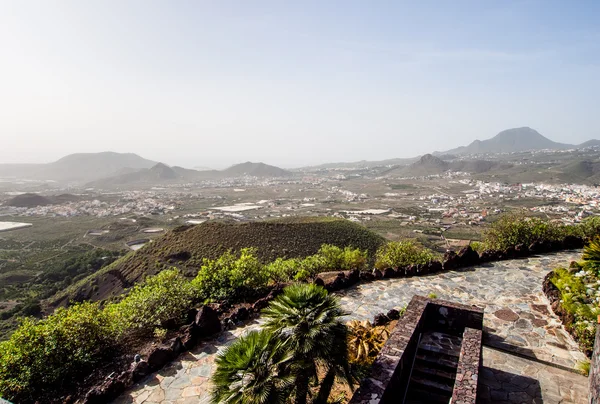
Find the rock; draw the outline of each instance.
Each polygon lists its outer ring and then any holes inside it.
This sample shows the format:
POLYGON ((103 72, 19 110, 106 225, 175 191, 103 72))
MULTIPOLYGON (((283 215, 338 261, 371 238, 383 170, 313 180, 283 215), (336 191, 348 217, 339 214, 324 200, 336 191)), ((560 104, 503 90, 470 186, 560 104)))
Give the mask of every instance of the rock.
POLYGON ((364 272, 360 272, 360 279, 363 281, 372 281, 376 278, 375 277, 372 273, 366 272, 362 271, 364 272))
POLYGON ((517 257, 523 257, 528 256, 530 252, 528 246, 522 243, 515 246, 515 253, 517 257))
POLYGON ((325 286, 325 283, 323 279, 319 277, 317 277, 312 283, 318 286, 323 287, 325 286))
POLYGON ((413 276, 417 274, 417 266, 415 265, 410 265, 406 267, 405 268, 405 272, 406 276, 413 276))
POLYGON ((551 277, 553 276, 553 272, 549 272, 545 277, 542 285, 542 289, 544 293, 548 299, 552 304, 552 308, 555 312, 554 302, 559 302, 561 294, 557 287, 551 282, 551 277))
POLYGON ((459 251, 458 255, 460 264, 459 265, 463 267, 467 267, 474 266, 478 264, 480 260, 479 254, 476 251, 475 252, 469 244, 468 246, 464 247, 459 251))
POLYGON ((397 320, 400 318, 400 314, 398 310, 394 309, 392 309, 385 315, 391 320, 397 320))
POLYGON ((377 314, 374 318, 373 325, 376 326, 380 326, 389 324, 390 320, 385 314, 381 313, 379 314, 377 314))
POLYGON ((539 241, 535 241, 529 245, 529 249, 531 253, 536 254, 540 254, 538 253, 544 252, 542 243, 539 241))
POLYGON ((232 317, 236 323, 245 321, 250 317, 248 309, 244 307, 240 307, 232 314, 231 318, 232 317))
POLYGON ((344 275, 346 279, 346 287, 357 283, 360 281, 360 272, 357 268, 353 270, 349 271, 343 271, 344 275))
POLYGON ((483 262, 488 262, 497 261, 499 258, 499 252, 495 250, 486 250, 481 253, 480 257, 480 261, 483 262))
POLYGON ((181 328, 181 340, 184 347, 188 350, 192 349, 198 341, 200 333, 200 328, 195 325, 195 323, 192 323, 181 328))
POLYGON ((165 344, 162 344, 154 349, 148 356, 148 364, 151 370, 153 371, 161 369, 165 365, 177 356, 177 355, 171 347, 165 344))
MULTIPOLYGON (((252 311, 256 313, 260 312, 262 310, 268 306, 271 299, 267 298, 269 297, 263 297, 265 298, 258 299, 252 306, 252 311)), ((320 286, 324 286, 324 282, 323 285, 318 285, 320 286)), ((319 279, 318 277, 317 280, 319 279)))
POLYGON ((517 255, 515 247, 511 247, 513 246, 509 247, 503 251, 503 259, 512 259, 516 257, 517 257, 517 255))
POLYGON ((211 307, 207 306, 203 306, 199 309, 194 323, 200 330, 199 334, 199 338, 205 338, 213 335, 221 331, 221 324, 218 317, 217 313, 211 307))
POLYGON ((380 270, 376 269, 374 269, 372 273, 375 279, 381 279, 383 276, 382 272, 380 270))
POLYGON ((428 268, 428 273, 433 274, 431 273, 436 273, 442 271, 443 267, 441 262, 437 261, 432 261, 427 264, 428 268))
POLYGON ((509 309, 500 309, 502 310, 498 310, 493 314, 498 318, 505 321, 509 321, 513 322, 518 320, 520 316, 513 311, 509 309))
POLYGON ((194 322, 198 314, 198 309, 194 308, 189 310, 186 316, 187 322, 186 320, 186 324, 188 324, 194 322))
POLYGON ((147 361, 145 361, 141 360, 141 361, 133 363, 131 368, 132 378, 134 383, 140 380, 151 372, 150 367, 147 361))
POLYGON ((347 284, 347 281, 345 276, 343 272, 340 272, 333 280, 325 285, 325 288, 329 291, 336 291, 341 290, 345 288, 347 284))
POLYGON ((86 395, 83 401, 86 404, 103 404, 111 401, 114 399, 128 387, 128 386, 124 381, 117 378, 109 378, 102 384, 91 389, 86 395))
POLYGON ((397 276, 397 273, 391 268, 385 268, 383 272, 383 278, 393 278, 397 276))
POLYGON ((581 248, 584 246, 584 242, 583 238, 577 236, 571 235, 565 237, 563 242, 564 248, 569 249, 576 249, 581 248))
POLYGON ((416 274, 417 276, 425 275, 428 273, 428 269, 426 265, 422 264, 417 264, 415 268, 416 274))
POLYGON ((443 258, 443 269, 446 270, 450 270, 458 268, 460 260, 458 256, 455 252, 451 250, 447 250, 443 258))

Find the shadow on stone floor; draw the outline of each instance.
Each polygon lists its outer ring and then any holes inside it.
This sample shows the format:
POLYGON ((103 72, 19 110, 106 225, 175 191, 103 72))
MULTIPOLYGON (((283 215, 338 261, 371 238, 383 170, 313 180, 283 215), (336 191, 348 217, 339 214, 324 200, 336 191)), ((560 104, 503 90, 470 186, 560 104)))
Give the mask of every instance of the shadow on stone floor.
POLYGON ((532 349, 521 346, 516 345, 506 342, 506 339, 495 334, 493 334, 493 330, 488 327, 484 327, 483 338, 482 345, 486 346, 517 355, 518 356, 526 358, 536 359, 536 355, 532 349))
POLYGON ((496 369, 489 368, 485 366, 481 368, 478 386, 477 403, 484 403, 507 404, 519 403, 527 404, 542 403, 542 391, 539 381, 530 377, 515 374, 496 369))

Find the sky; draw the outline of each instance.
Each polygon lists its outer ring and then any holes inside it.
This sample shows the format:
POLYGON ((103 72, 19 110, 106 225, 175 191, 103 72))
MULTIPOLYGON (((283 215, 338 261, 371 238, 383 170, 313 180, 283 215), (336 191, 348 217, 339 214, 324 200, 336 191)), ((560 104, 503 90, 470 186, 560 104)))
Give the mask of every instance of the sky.
POLYGON ((246 161, 259 161, 287 168, 323 163, 408 157, 444 150, 489 138, 507 128, 529 126, 555 141, 573 144, 600 137, 600 43, 600 1, 460 1, 362 1, 342 0, 268 1, 38 0, 0 0, 0 163, 48 163, 70 153, 108 151, 133 152, 150 159, 173 165, 219 168, 246 161))

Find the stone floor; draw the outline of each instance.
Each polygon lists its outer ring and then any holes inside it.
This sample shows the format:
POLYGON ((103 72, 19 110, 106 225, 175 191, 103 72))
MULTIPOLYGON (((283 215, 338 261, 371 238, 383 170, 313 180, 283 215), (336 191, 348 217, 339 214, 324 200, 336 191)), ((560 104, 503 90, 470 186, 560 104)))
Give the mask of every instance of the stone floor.
POLYGON ((574 368, 578 361, 585 359, 572 337, 564 330, 558 317, 553 314, 548 301, 542 291, 542 283, 545 276, 549 271, 559 266, 568 266, 570 261, 580 259, 581 251, 554 254, 518 260, 504 261, 461 271, 454 271, 422 277, 391 279, 359 285, 340 293, 343 307, 350 313, 349 319, 370 319, 376 314, 407 305, 413 295, 418 294, 426 296, 432 293, 441 299, 485 307, 484 324, 484 343, 512 350, 555 364, 574 368))
MULTIPOLYGON (((485 306, 484 326, 486 330, 483 343, 573 369, 578 361, 585 358, 573 340, 550 309, 541 287, 544 276, 556 266, 568 266, 569 262, 580 258, 581 252, 575 251, 502 262, 477 267, 473 269, 420 277, 391 279, 362 284, 339 293, 343 307, 349 314, 348 319, 372 319, 375 314, 405 306, 415 294, 427 295, 433 293, 440 298, 466 304, 485 306)), ((203 343, 191 352, 184 354, 169 366, 140 382, 118 399, 114 403, 158 403, 162 404, 181 403, 208 403, 210 380, 216 354, 242 334, 260 326, 258 321, 224 334, 216 340, 203 343)), ((515 382, 517 387, 522 384, 522 391, 508 385, 513 390, 503 398, 506 402, 521 403, 541 402, 536 389, 530 386, 537 384, 544 403, 573 402, 584 402, 587 381, 584 377, 540 363, 485 348, 483 377, 487 382, 486 393, 492 402, 499 393, 493 377, 498 379, 501 387, 505 377, 515 382)))
POLYGON ((525 359, 484 347, 483 352, 483 367, 480 372, 480 382, 478 388, 478 403, 493 403, 497 404, 520 403, 579 403, 583 404, 588 402, 588 382, 586 377, 564 370, 525 359))

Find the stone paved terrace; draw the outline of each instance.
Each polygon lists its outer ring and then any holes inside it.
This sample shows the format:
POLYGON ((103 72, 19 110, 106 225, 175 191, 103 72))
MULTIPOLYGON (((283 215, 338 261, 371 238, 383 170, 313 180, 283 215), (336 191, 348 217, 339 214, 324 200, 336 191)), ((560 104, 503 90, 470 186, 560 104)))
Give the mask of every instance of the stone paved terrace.
MULTIPOLYGON (((461 303, 485 306, 484 327, 484 344, 498 347, 566 368, 575 368, 578 361, 585 358, 574 341, 561 325, 559 319, 552 313, 548 302, 541 289, 544 276, 556 266, 568 266, 570 261, 580 259, 581 251, 573 251, 483 265, 475 268, 420 277, 388 279, 359 285, 339 293, 343 308, 350 313, 349 319, 369 320, 379 313, 405 306, 415 294, 426 295, 434 292, 439 298, 461 303)), ((484 347, 482 379, 479 393, 482 402, 497 402, 496 398, 508 403, 587 403, 587 378, 546 364, 484 347)), ((122 403, 207 403, 210 389, 209 380, 217 353, 243 333, 261 326, 257 321, 246 326, 221 335, 217 340, 203 343, 191 352, 185 354, 166 368, 140 382, 114 403, 122 403)))

